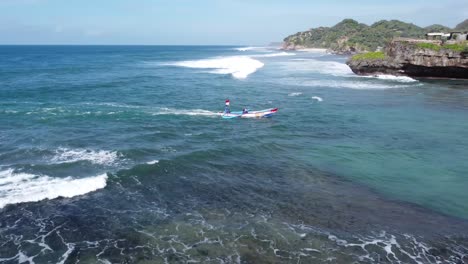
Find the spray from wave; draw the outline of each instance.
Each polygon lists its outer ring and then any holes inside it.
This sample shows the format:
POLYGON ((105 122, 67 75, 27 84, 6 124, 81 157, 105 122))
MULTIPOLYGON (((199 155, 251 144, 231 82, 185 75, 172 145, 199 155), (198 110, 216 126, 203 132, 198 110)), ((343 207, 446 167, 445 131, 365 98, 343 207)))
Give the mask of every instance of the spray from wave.
POLYGON ((220 57, 208 59, 183 61, 171 63, 166 65, 190 68, 201 69, 214 69, 209 73, 220 74, 231 74, 234 78, 241 79, 245 79, 249 75, 257 71, 258 69, 263 67, 265 65, 263 63, 250 57, 246 56, 230 56, 228 57, 220 57))
POLYGON ((2 208, 8 204, 15 204, 25 202, 35 202, 46 199, 54 199, 60 197, 66 197, 68 198, 88 193, 106 187, 107 174, 104 174, 92 177, 82 178, 76 179, 72 177, 61 178, 57 178, 41 175, 37 175, 26 173, 16 173, 12 168, 4 171, 0 171, 0 208, 2 208))

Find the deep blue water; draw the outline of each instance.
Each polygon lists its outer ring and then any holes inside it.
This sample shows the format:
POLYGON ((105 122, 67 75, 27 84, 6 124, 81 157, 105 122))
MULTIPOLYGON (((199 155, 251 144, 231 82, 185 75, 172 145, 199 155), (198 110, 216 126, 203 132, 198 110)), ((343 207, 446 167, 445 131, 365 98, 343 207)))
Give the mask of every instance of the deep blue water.
POLYGON ((400 77, 357 77, 344 63, 346 58, 319 52, 284 52, 267 48, 242 49, 226 46, 0 46, 0 263, 71 263, 186 263, 192 261, 207 263, 343 263, 353 262, 376 263, 468 263, 468 137, 468 82, 451 80, 416 80, 400 77), (279 112, 273 118, 224 120, 219 115, 226 98, 231 99, 231 110, 279 107, 279 112))

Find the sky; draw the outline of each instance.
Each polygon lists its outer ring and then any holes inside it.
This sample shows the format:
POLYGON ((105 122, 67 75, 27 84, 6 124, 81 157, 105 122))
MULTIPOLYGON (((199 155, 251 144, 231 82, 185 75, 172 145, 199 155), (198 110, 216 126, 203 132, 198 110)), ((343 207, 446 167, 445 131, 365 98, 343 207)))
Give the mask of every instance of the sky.
POLYGON ((468 0, 393 0, 389 1, 369 0, 315 0, 162 0, 0 0, 0 44, 114 44, 118 45, 129 44, 156 45, 262 45, 274 42, 280 42, 285 36, 319 26, 332 26, 346 18, 352 18, 368 25, 383 19, 396 19, 422 26, 441 24, 452 27, 468 18, 468 0))

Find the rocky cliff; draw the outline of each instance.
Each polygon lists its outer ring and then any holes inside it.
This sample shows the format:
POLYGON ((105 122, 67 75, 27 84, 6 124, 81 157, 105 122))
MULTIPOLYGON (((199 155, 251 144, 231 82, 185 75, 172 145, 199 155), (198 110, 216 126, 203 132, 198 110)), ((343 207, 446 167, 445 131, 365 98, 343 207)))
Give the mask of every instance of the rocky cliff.
POLYGON ((375 52, 357 55, 349 59, 347 63, 354 73, 361 75, 377 75, 382 74, 401 75, 415 77, 461 78, 468 79, 468 42, 445 44, 434 41, 433 42, 420 40, 402 39, 396 39, 389 43, 384 52, 375 52))

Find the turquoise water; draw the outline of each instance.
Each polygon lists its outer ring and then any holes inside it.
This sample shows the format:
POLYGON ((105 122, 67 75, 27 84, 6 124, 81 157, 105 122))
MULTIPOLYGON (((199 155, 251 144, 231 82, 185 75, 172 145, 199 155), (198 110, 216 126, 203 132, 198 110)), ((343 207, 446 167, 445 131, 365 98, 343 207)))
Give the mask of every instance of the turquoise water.
POLYGON ((0 262, 16 263, 28 260, 38 263, 152 262, 273 263, 350 262, 459 263, 468 262, 468 161, 468 121, 468 82, 449 80, 417 80, 401 77, 357 77, 344 63, 346 58, 319 52, 286 52, 260 47, 247 50, 226 46, 0 46, 0 221, 0 262), (223 110, 225 98, 231 99, 231 110, 280 108, 272 118, 223 120, 217 113, 223 110))

